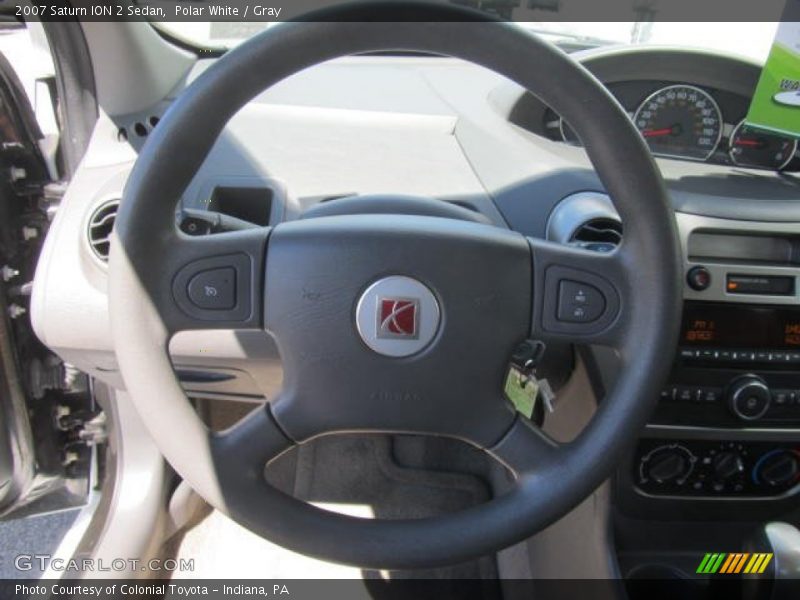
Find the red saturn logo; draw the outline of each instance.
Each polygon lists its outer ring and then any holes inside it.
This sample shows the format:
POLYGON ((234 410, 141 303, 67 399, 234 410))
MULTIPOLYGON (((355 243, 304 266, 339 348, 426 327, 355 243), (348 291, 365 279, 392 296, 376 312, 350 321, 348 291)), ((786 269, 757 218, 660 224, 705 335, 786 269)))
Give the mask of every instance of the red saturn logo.
POLYGON ((377 338, 395 338, 416 339, 418 336, 419 300, 415 298, 402 298, 378 297, 377 338))

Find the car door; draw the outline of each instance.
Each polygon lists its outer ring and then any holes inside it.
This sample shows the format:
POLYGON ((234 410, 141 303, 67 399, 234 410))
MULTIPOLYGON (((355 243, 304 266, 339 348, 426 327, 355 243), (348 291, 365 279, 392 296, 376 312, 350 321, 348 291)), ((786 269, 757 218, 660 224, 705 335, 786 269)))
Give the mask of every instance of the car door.
POLYGON ((42 110, 34 111, 30 100, 32 87, 38 110, 43 102, 50 105, 49 117, 55 121, 58 132, 55 77, 49 76, 33 81, 29 62, 20 58, 37 49, 29 30, 0 28, 0 521, 81 506, 88 494, 95 453, 91 444, 103 435, 102 423, 95 421, 98 414, 92 400, 87 379, 44 346, 35 335, 30 318, 30 302, 36 266, 51 218, 56 213, 65 182, 56 180, 61 170, 57 134, 43 135, 37 117, 42 118, 42 110), (7 59, 2 50, 13 53, 14 63, 7 59), (27 89, 14 67, 24 73, 27 89))
POLYGON ((27 393, 23 372, 24 347, 29 344, 24 321, 28 321, 24 281, 30 273, 30 242, 35 229, 24 223, 23 215, 28 212, 27 199, 49 182, 49 178, 39 143, 43 137, 22 84, 4 55, 0 56, 0 512, 7 512, 20 503, 31 493, 36 469, 35 444, 29 416, 27 393))

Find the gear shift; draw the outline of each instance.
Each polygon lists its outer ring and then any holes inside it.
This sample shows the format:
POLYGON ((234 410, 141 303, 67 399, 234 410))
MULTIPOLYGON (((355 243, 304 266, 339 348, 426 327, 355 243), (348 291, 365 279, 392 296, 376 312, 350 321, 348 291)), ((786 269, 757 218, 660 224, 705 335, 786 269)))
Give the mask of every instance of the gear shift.
POLYGON ((756 538, 751 542, 755 552, 772 552, 774 556, 769 567, 764 574, 754 577, 748 577, 743 583, 743 591, 742 598, 746 600, 766 599, 773 600, 793 600, 800 597, 800 531, 793 525, 783 522, 770 522, 765 525, 756 538))

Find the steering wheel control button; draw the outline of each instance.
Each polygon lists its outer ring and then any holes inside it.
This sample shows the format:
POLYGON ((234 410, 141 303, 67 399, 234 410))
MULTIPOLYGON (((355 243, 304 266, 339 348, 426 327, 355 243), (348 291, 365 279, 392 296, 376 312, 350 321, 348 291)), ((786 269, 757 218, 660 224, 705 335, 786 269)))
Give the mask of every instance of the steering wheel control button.
POLYGON ((588 284, 570 280, 561 280, 559 283, 558 320, 573 323, 589 323, 598 319, 605 312, 606 304, 604 296, 600 290, 593 286, 588 284))
POLYGON ((695 266, 688 271, 687 276, 687 283, 692 290, 699 291, 704 291, 711 285, 711 274, 704 266, 695 266))
POLYGON ((398 357, 410 356, 419 352, 429 345, 438 331, 440 319, 440 311, 438 302, 428 287, 415 279, 404 276, 391 276, 379 280, 370 285, 361 296, 356 307, 356 323, 359 334, 366 345, 374 351, 385 356, 398 357))
POLYGON ((236 273, 234 267, 224 267, 203 271, 197 274, 190 280, 187 289, 190 301, 198 308, 210 310, 232 310, 236 304, 236 273))

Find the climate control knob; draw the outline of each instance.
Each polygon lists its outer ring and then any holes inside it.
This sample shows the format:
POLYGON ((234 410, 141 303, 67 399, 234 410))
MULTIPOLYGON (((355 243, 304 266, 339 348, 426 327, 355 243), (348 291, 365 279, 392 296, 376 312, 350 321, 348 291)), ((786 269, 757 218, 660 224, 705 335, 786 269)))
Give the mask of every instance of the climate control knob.
POLYGON ((745 375, 734 380, 731 384, 728 391, 728 403, 732 412, 741 419, 751 421, 759 419, 766 413, 770 406, 771 398, 770 390, 762 379, 753 375, 745 375))
POLYGON ((660 484, 673 483, 682 484, 691 472, 696 459, 690 451, 682 446, 674 444, 658 447, 643 457, 640 464, 640 476, 642 480, 651 480, 660 484))
POLYGON ((744 471, 744 464, 742 459, 737 453, 729 451, 725 451, 715 454, 712 460, 712 466, 715 479, 722 481, 728 480, 740 474, 744 471))
POLYGON ((797 454, 790 450, 779 449, 769 452, 761 457, 754 467, 753 478, 755 482, 772 487, 781 487, 797 480, 800 473, 800 461, 797 454))

